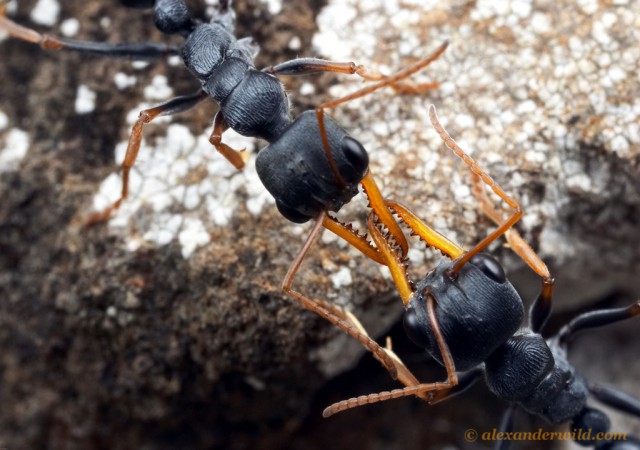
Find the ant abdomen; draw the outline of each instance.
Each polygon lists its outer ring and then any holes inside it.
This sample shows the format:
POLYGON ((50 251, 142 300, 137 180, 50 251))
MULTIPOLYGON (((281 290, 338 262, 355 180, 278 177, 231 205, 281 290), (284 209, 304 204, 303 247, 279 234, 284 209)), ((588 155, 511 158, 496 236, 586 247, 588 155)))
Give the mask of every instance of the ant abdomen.
POLYGON ((426 305, 427 296, 432 296, 436 304, 436 317, 443 335, 447 343, 457 371, 463 371, 472 369, 487 359, 495 350, 501 346, 520 328, 524 315, 524 307, 520 296, 504 276, 500 276, 502 269, 496 260, 485 254, 478 254, 455 275, 451 272, 456 261, 445 261, 416 284, 415 296, 409 303, 404 316, 405 331, 415 343, 424 348, 442 365, 443 361, 430 320, 426 305))

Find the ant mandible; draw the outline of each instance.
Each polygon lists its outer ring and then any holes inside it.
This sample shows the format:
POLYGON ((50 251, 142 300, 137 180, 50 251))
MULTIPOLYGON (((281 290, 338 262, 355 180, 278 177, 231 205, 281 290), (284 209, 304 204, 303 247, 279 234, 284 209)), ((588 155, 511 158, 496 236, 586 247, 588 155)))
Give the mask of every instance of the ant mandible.
POLYGON ((249 38, 237 39, 233 33, 233 12, 229 0, 221 2, 209 23, 200 23, 192 17, 183 0, 119 0, 124 6, 153 9, 156 26, 164 33, 182 35, 186 40, 181 48, 152 43, 106 43, 79 41, 43 34, 15 23, 0 12, 0 29, 12 36, 54 50, 72 50, 105 56, 147 58, 181 54, 186 67, 201 83, 202 87, 197 93, 172 99, 158 106, 142 111, 132 130, 122 168, 123 180, 121 196, 112 206, 89 217, 87 224, 106 221, 127 197, 129 173, 140 149, 143 127, 157 117, 184 112, 207 98, 215 100, 221 108, 215 117, 210 141, 218 151, 238 169, 245 165, 245 154, 222 143, 222 135, 229 127, 243 135, 265 139, 270 144, 259 151, 255 165, 260 179, 275 199, 277 208, 286 219, 300 224, 315 218, 315 224, 303 247, 289 269, 283 282, 283 290, 304 306, 320 315, 358 340, 380 360, 394 378, 404 376, 403 366, 392 353, 372 340, 354 316, 331 303, 302 295, 292 288, 294 277, 310 247, 324 227, 333 232, 374 261, 385 265, 385 256, 364 237, 329 215, 328 211, 337 211, 357 194, 360 184, 367 195, 375 222, 384 226, 402 255, 406 255, 408 243, 385 202, 369 169, 368 155, 363 146, 324 114, 325 110, 364 96, 389 86, 398 92, 419 93, 437 87, 437 83, 414 84, 406 79, 440 57, 447 47, 446 42, 430 55, 392 76, 385 77, 377 71, 352 62, 342 63, 310 58, 296 59, 259 71, 254 67, 253 59, 258 49, 249 38), (319 72, 356 74, 374 83, 349 95, 327 102, 292 119, 286 92, 276 75, 304 75, 319 72))
MULTIPOLYGON (((291 154, 312 153, 302 147, 302 135, 311 131, 311 112, 303 114, 296 120, 291 120, 288 96, 277 75, 302 75, 323 72, 355 74, 367 80, 380 82, 349 96, 321 104, 315 111, 322 146, 332 174, 326 181, 328 188, 319 204, 310 199, 305 210, 297 210, 287 202, 296 200, 281 198, 273 192, 279 209, 285 217, 296 222, 304 222, 315 216, 320 209, 336 210, 355 195, 352 182, 362 174, 350 179, 343 173, 345 161, 333 151, 332 145, 343 137, 324 115, 324 110, 360 97, 388 85, 400 92, 420 93, 436 87, 437 83, 412 84, 403 80, 426 66, 439 57, 446 45, 430 56, 392 77, 384 77, 379 71, 351 62, 335 62, 313 58, 295 59, 258 71, 252 61, 260 48, 249 38, 237 39, 234 34, 234 14, 230 0, 221 0, 209 23, 203 23, 193 18, 184 0, 119 0, 124 6, 136 8, 153 8, 156 27, 163 33, 180 35, 186 39, 180 48, 150 42, 134 43, 112 43, 80 41, 43 34, 15 23, 6 17, 0 8, 0 29, 13 37, 37 44, 46 49, 71 50, 110 57, 132 57, 144 59, 180 54, 187 69, 201 82, 201 89, 192 95, 180 96, 152 108, 141 111, 132 129, 122 167, 122 189, 120 197, 109 207, 90 216, 85 223, 92 224, 106 221, 128 196, 129 175, 140 149, 144 126, 158 117, 177 114, 192 108, 209 97, 219 105, 219 110, 214 119, 210 142, 237 169, 243 168, 248 155, 243 150, 235 150, 222 142, 222 134, 230 128, 247 137, 258 137, 279 148, 289 145, 289 153, 269 158, 263 156, 257 164, 264 166, 281 161, 290 161, 291 154)), ((268 178, 280 186, 267 189, 291 188, 291 183, 285 181, 289 175, 277 175, 278 181, 268 178)), ((258 167, 261 178, 273 170, 268 167, 258 167)), ((310 187, 295 195, 307 196, 315 190, 310 187)))
MULTIPOLYGON (((608 325, 640 315, 640 300, 625 308, 592 311, 580 315, 568 323, 555 335, 545 340, 541 332, 551 312, 554 281, 544 263, 512 226, 523 215, 520 206, 456 144, 439 122, 433 104, 429 110, 430 121, 446 145, 469 166, 473 176, 473 193, 480 203, 483 213, 498 225, 497 229, 470 250, 465 251, 421 221, 404 204, 384 199, 385 205, 415 234, 427 244, 438 249, 451 260, 440 264, 414 285, 407 279, 405 253, 389 235, 382 234, 373 210, 369 216, 369 231, 393 278, 405 306, 404 325, 408 337, 446 368, 447 381, 421 384, 390 348, 382 349, 393 359, 398 378, 406 388, 362 396, 336 403, 326 408, 323 415, 327 417, 354 407, 417 394, 431 404, 445 400, 466 390, 483 375, 491 392, 500 398, 512 403, 502 420, 502 431, 510 431, 516 405, 555 424, 572 421, 573 436, 580 444, 602 450, 640 450, 640 439, 630 436, 621 441, 596 438, 596 434, 609 432, 610 420, 604 412, 586 405, 589 393, 602 403, 620 411, 640 417, 640 400, 612 388, 589 382, 576 371, 567 358, 567 344, 576 333, 593 328, 608 325), (480 252, 501 235, 505 235, 510 246, 542 279, 542 291, 532 305, 527 326, 523 328, 524 308, 522 300, 507 278, 501 265, 490 255, 480 252), (483 183, 488 186, 515 211, 510 217, 505 217, 493 207, 483 183)), ((500 441, 497 448, 504 449, 509 445, 508 441, 500 441)))

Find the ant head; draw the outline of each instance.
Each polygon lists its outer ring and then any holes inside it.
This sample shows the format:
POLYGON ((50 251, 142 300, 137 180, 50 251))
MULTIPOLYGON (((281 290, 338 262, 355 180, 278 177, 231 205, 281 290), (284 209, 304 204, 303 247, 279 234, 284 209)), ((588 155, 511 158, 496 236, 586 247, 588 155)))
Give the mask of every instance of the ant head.
POLYGON ((409 337, 418 345, 424 348, 437 360, 442 363, 442 357, 437 345, 426 306, 427 295, 435 299, 437 320, 447 343, 457 369, 461 371, 470 369, 485 361, 491 353, 505 342, 519 329, 524 316, 524 309, 522 301, 512 285, 508 282, 500 264, 493 258, 485 254, 478 254, 469 263, 464 265, 455 278, 450 276, 454 262, 448 261, 441 264, 416 284, 416 294, 407 306, 404 318, 404 326, 409 337))
POLYGON ((326 135, 333 160, 346 185, 340 186, 332 169, 323 144, 315 111, 306 111, 301 114, 272 142, 260 151, 256 160, 256 169, 262 182, 276 200, 277 207, 285 217, 295 222, 303 222, 315 217, 322 211, 337 211, 358 193, 358 185, 367 172, 369 160, 367 152, 359 142, 350 136, 329 117, 325 116, 324 120, 326 135))

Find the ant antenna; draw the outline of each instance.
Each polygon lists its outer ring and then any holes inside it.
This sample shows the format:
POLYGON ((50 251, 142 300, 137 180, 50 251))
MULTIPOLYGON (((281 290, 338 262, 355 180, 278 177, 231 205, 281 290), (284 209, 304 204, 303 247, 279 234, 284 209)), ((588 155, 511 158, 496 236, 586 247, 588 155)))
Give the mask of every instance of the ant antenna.
POLYGON ((475 255, 485 248, 496 239, 507 232, 521 217, 523 213, 519 204, 513 198, 509 197, 495 181, 476 163, 474 159, 464 152, 447 132, 439 121, 435 107, 432 103, 429 107, 429 116, 432 124, 436 131, 447 147, 455 153, 464 163, 468 165, 472 173, 481 178, 481 180, 491 188, 493 192, 506 202, 509 206, 515 210, 514 214, 502 224, 493 232, 474 247, 459 258, 452 269, 452 274, 456 275, 467 262, 475 255))

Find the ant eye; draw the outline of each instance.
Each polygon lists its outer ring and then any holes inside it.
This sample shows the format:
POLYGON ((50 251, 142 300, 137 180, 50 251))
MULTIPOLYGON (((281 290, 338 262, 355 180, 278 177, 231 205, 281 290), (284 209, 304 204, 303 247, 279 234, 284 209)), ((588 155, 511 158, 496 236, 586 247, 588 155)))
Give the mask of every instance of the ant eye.
POLYGON ((486 254, 481 254, 474 255, 469 262, 475 266, 479 269, 488 277, 497 282, 501 284, 506 281, 506 275, 502 267, 499 262, 492 257, 486 254))
POLYGON ((364 148, 357 140, 349 136, 345 136, 341 143, 342 150, 345 156, 354 169, 359 173, 364 173, 368 167, 369 163, 369 159, 367 151, 364 148))

